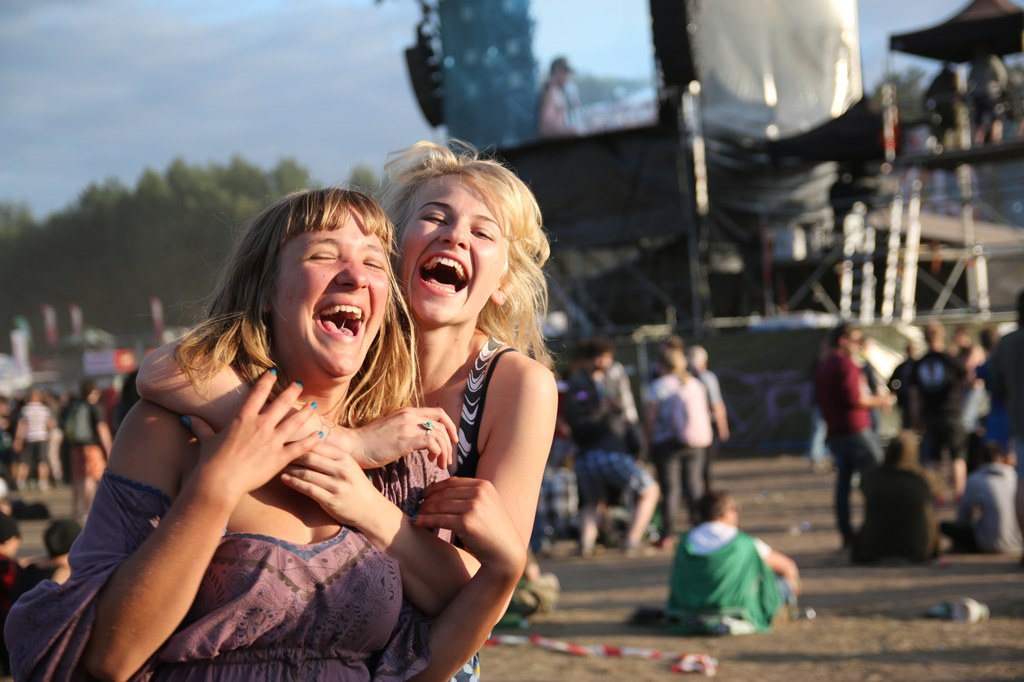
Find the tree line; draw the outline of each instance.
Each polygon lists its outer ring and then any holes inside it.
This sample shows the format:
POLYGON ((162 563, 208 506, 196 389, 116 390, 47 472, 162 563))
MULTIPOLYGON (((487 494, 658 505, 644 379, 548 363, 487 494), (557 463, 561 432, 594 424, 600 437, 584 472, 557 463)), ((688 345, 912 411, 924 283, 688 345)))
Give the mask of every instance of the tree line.
MULTIPOLYGON (((126 340, 154 337, 149 297, 161 300, 166 327, 188 326, 201 318, 206 298, 237 235, 259 210, 288 192, 308 186, 309 171, 288 158, 266 171, 236 156, 226 164, 191 165, 179 159, 172 162, 163 173, 148 169, 131 188, 114 179, 89 185, 68 208, 37 221, 24 204, 0 201, 0 329, 14 328, 18 316, 28 321, 35 354, 47 352, 42 305, 52 305, 57 314, 59 336, 70 335, 69 305, 79 305, 85 327, 97 327, 126 340)), ((372 169, 357 167, 348 184, 372 190, 377 184, 372 169)), ((10 353, 9 333, 0 334, 0 352, 10 353)))

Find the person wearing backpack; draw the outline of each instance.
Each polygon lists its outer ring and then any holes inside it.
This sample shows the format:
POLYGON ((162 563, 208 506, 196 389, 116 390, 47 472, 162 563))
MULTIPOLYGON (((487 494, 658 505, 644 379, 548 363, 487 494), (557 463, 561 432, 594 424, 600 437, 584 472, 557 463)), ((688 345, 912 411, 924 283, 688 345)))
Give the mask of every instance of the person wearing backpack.
POLYGON ((655 511, 660 491, 658 485, 648 471, 627 451, 625 421, 622 415, 622 407, 614 397, 607 394, 604 383, 603 344, 586 338, 578 344, 574 354, 576 369, 570 376, 563 406, 564 414, 577 450, 574 460, 579 495, 580 557, 587 558, 593 557, 598 534, 598 509, 607 503, 610 492, 632 491, 635 500, 623 547, 627 556, 638 556, 644 552, 643 537, 655 511))
POLYGON ((652 456, 663 495, 661 500, 662 536, 658 545, 669 548, 674 544, 681 497, 685 500, 691 524, 697 522, 697 505, 704 492, 703 474, 706 452, 714 439, 706 389, 702 383, 687 371, 687 361, 683 349, 667 343, 660 348, 658 361, 659 375, 648 387, 645 416, 652 456))
POLYGON ((68 406, 61 426, 68 445, 72 476, 73 512, 81 518, 88 514, 99 481, 104 471, 112 440, 111 431, 100 403, 101 392, 93 379, 85 379, 81 384, 79 397, 68 406))

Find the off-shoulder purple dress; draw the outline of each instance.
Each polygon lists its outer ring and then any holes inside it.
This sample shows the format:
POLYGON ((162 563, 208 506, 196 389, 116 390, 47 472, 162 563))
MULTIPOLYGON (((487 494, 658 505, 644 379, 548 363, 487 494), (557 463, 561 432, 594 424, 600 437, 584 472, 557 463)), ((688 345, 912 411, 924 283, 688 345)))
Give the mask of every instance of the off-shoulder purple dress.
MULTIPOLYGON (((403 599, 398 562, 375 549, 359 532, 344 527, 335 538, 309 545, 297 545, 257 534, 226 534, 216 551, 194 603, 180 627, 134 677, 139 680, 406 680, 429 663, 428 633, 430 620, 403 599)), ((155 528, 172 503, 160 490, 108 472, 102 479, 86 527, 70 553, 72 576, 63 586, 47 580, 23 596, 12 608, 5 630, 16 680, 84 680, 90 678, 81 661, 94 624, 96 597, 114 571, 155 528)), ((379 470, 378 486, 406 512, 414 511, 425 484, 447 476, 428 460, 411 457, 379 470)))

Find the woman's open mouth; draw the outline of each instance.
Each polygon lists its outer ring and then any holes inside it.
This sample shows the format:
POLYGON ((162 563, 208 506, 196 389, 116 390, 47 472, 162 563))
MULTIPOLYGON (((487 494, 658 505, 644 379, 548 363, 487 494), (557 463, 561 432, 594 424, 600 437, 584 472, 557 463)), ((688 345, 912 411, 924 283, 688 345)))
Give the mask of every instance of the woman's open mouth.
POLYGON ((433 285, 438 288, 446 289, 453 293, 459 292, 467 286, 468 282, 463 266, 453 259, 441 256, 435 256, 427 261, 420 269, 420 276, 422 280, 433 285))
POLYGON ((365 317, 362 310, 355 306, 342 304, 327 307, 319 311, 317 317, 321 325, 329 332, 338 333, 349 336, 357 336, 361 330, 365 317))

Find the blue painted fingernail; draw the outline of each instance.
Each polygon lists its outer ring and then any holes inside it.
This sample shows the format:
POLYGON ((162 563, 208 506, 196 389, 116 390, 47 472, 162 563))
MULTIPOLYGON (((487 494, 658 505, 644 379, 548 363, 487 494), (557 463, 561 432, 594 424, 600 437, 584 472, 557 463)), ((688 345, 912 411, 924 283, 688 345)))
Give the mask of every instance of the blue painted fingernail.
POLYGON ((318 437, 322 439, 324 436, 325 435, 323 431, 319 431, 318 433, 318 437))
POLYGON ((192 421, 189 416, 185 415, 184 414, 181 418, 182 423, 186 425, 187 426, 191 426, 192 422, 192 421))
POLYGON ((269 368, 269 373, 276 376, 278 372, 277 371, 275 368, 271 368, 270 370, 269 368))
POLYGON ((298 381, 297 379, 296 383, 300 389, 304 386, 303 385, 302 381, 298 381))
POLYGON ((317 409, 318 404, 315 401, 310 403, 310 407, 314 410, 317 409))
POLYGON ((418 518, 418 514, 417 513, 413 513, 410 517, 412 522, 414 523, 416 522, 418 518))

